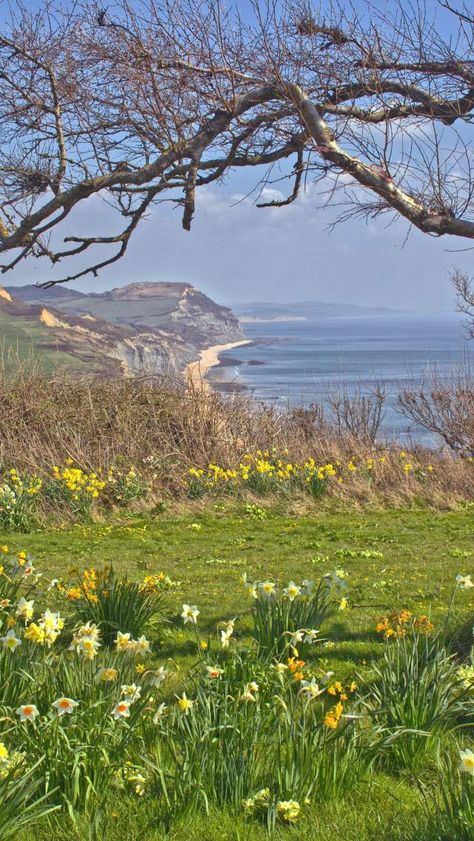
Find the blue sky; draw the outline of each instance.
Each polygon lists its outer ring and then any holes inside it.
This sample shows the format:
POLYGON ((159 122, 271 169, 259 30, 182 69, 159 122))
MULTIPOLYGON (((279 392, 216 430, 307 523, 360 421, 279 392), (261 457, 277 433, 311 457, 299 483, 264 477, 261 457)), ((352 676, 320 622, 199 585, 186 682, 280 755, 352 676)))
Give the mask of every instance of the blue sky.
MULTIPOLYGON (((454 296, 448 276, 453 265, 469 271, 473 254, 467 241, 450 238, 435 239, 412 230, 407 239, 408 226, 403 219, 387 228, 387 218, 366 222, 352 221, 338 226, 331 234, 327 228, 335 212, 322 207, 314 190, 310 190, 291 206, 279 209, 256 209, 253 196, 245 197, 256 181, 256 173, 239 172, 226 179, 225 185, 209 187, 199 195, 195 220, 190 234, 182 230, 180 212, 167 203, 157 207, 140 228, 123 260, 102 272, 98 279, 84 279, 74 284, 84 291, 99 291, 137 281, 189 281, 220 302, 321 300, 422 310, 454 310, 454 296)), ((111 230, 109 209, 97 198, 93 198, 76 213, 74 228, 84 233, 91 229, 105 235, 111 230)), ((45 263, 33 261, 4 277, 4 283, 11 285, 41 281, 50 277, 45 263)), ((445 30, 447 13, 440 11, 440 29, 445 30)), ((436 0, 427 0, 427 9, 436 8, 436 0)), ((251 5, 245 0, 237 5, 246 9, 251 5)), ((276 185, 277 189, 285 190, 287 185, 276 185)), ((381 4, 390 9, 391 1, 381 4)), ((365 5, 358 0, 355 7, 365 5)))

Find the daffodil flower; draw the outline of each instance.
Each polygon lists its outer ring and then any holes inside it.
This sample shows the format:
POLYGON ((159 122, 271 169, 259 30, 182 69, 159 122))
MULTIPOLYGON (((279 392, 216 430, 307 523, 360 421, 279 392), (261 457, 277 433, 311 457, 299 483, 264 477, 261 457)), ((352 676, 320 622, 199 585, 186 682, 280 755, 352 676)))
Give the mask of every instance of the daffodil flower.
POLYGON ((224 672, 224 670, 216 666, 212 667, 213 666, 206 666, 207 673, 210 678, 215 679, 219 678, 224 672))
POLYGON ((121 693, 130 704, 139 699, 141 695, 141 689, 135 683, 130 685, 121 685, 121 693))
POLYGON ((191 606, 187 604, 183 604, 183 610, 181 616, 185 625, 188 623, 195 624, 197 623, 197 618, 200 612, 195 605, 191 606))
POLYGON ((465 773, 467 773, 474 777, 474 753, 471 749, 467 749, 460 752, 460 770, 465 773))
POLYGON ((114 719, 126 718, 130 717, 130 701, 126 700, 119 701, 116 705, 112 712, 112 715, 114 719))
POLYGON ((20 639, 16 637, 14 630, 9 630, 6 635, 0 639, 4 646, 8 650, 13 651, 22 644, 20 639))
POLYGON ((310 681, 304 680, 301 681, 301 693, 308 695, 312 699, 317 697, 325 691, 322 688, 321 690, 314 677, 310 681))
POLYGON ((29 721, 34 722, 35 718, 39 715, 39 711, 34 704, 25 704, 27 705, 22 705, 15 710, 15 714, 18 715, 21 721, 29 721))
POLYGON ((177 698, 177 704, 180 711, 186 715, 187 715, 195 702, 190 699, 188 699, 185 692, 183 690, 182 696, 177 698))
POLYGON ((17 603, 16 616, 23 619, 26 622, 32 619, 34 612, 34 600, 27 600, 22 596, 17 603))
POLYGON ((458 587, 465 590, 470 589, 474 586, 474 582, 472 582, 470 575, 462 575, 460 574, 456 576, 456 582, 458 587))
POLYGON ((290 581, 287 587, 283 591, 284 595, 288 598, 290 602, 294 601, 297 597, 301 595, 301 588, 292 581, 290 581))
POLYGON ((59 717, 66 714, 72 714, 75 708, 78 706, 79 702, 69 698, 65 697, 61 697, 54 701, 52 705, 57 711, 59 717))

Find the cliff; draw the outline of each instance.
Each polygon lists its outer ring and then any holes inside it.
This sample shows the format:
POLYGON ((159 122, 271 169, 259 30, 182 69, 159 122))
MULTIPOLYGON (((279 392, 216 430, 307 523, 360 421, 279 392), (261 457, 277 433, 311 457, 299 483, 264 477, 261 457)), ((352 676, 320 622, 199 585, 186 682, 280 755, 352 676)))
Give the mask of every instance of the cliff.
POLYGON ((34 286, 6 287, 6 297, 0 297, 0 334, 16 327, 30 336, 33 348, 50 356, 55 353, 67 357, 68 367, 74 367, 74 359, 79 370, 123 371, 126 375, 164 373, 179 374, 189 362, 196 360, 203 349, 210 346, 242 340, 242 334, 238 321, 229 308, 219 305, 189 284, 173 283, 135 283, 101 293, 86 294, 58 287, 43 290, 34 286))

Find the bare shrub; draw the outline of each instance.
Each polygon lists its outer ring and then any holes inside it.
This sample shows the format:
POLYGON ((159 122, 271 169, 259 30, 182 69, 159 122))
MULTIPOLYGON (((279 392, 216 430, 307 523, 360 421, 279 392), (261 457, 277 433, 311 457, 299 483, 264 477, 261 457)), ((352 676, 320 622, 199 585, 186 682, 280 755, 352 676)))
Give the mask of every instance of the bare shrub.
POLYGON ((378 383, 368 394, 364 394, 359 386, 353 393, 349 393, 347 386, 342 385, 339 391, 330 393, 327 400, 331 415, 332 424, 339 435, 351 435, 358 439, 375 442, 384 416, 384 406, 387 396, 385 386, 378 383))
POLYGON ((398 397, 398 410, 407 417, 439 437, 453 451, 466 458, 474 455, 474 377, 468 359, 453 372, 451 377, 442 377, 435 372, 427 376, 421 384, 404 390, 398 397))

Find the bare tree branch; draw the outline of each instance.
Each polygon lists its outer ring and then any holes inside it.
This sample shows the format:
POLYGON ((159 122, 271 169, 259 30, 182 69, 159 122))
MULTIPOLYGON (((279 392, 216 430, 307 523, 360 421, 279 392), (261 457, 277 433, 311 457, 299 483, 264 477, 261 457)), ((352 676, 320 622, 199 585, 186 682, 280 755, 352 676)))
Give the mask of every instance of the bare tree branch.
POLYGON ((474 22, 468 6, 440 0, 453 25, 443 38, 421 0, 410 3, 394 0, 387 13, 368 6, 369 16, 353 12, 343 0, 325 0, 324 14, 307 0, 290 0, 282 7, 269 0, 256 0, 246 21, 218 0, 146 0, 138 6, 119 0, 112 17, 98 5, 57 9, 49 1, 35 14, 18 4, 0 35, 0 251, 11 256, 1 269, 8 272, 33 256, 54 265, 99 249, 118 249, 66 276, 63 281, 96 273, 122 257, 141 220, 164 198, 183 206, 183 229, 191 229, 199 189, 222 179, 237 168, 267 166, 290 159, 282 175, 293 181, 287 199, 258 203, 258 207, 283 207, 295 201, 306 182, 327 183, 327 200, 345 205, 341 220, 393 211, 426 234, 474 239, 474 175, 468 126, 474 119, 474 22), (102 197, 125 221, 115 235, 68 235, 78 207, 94 197, 102 197), (58 244, 60 234, 69 247, 58 244), (343 202, 334 199, 342 191, 343 202))

